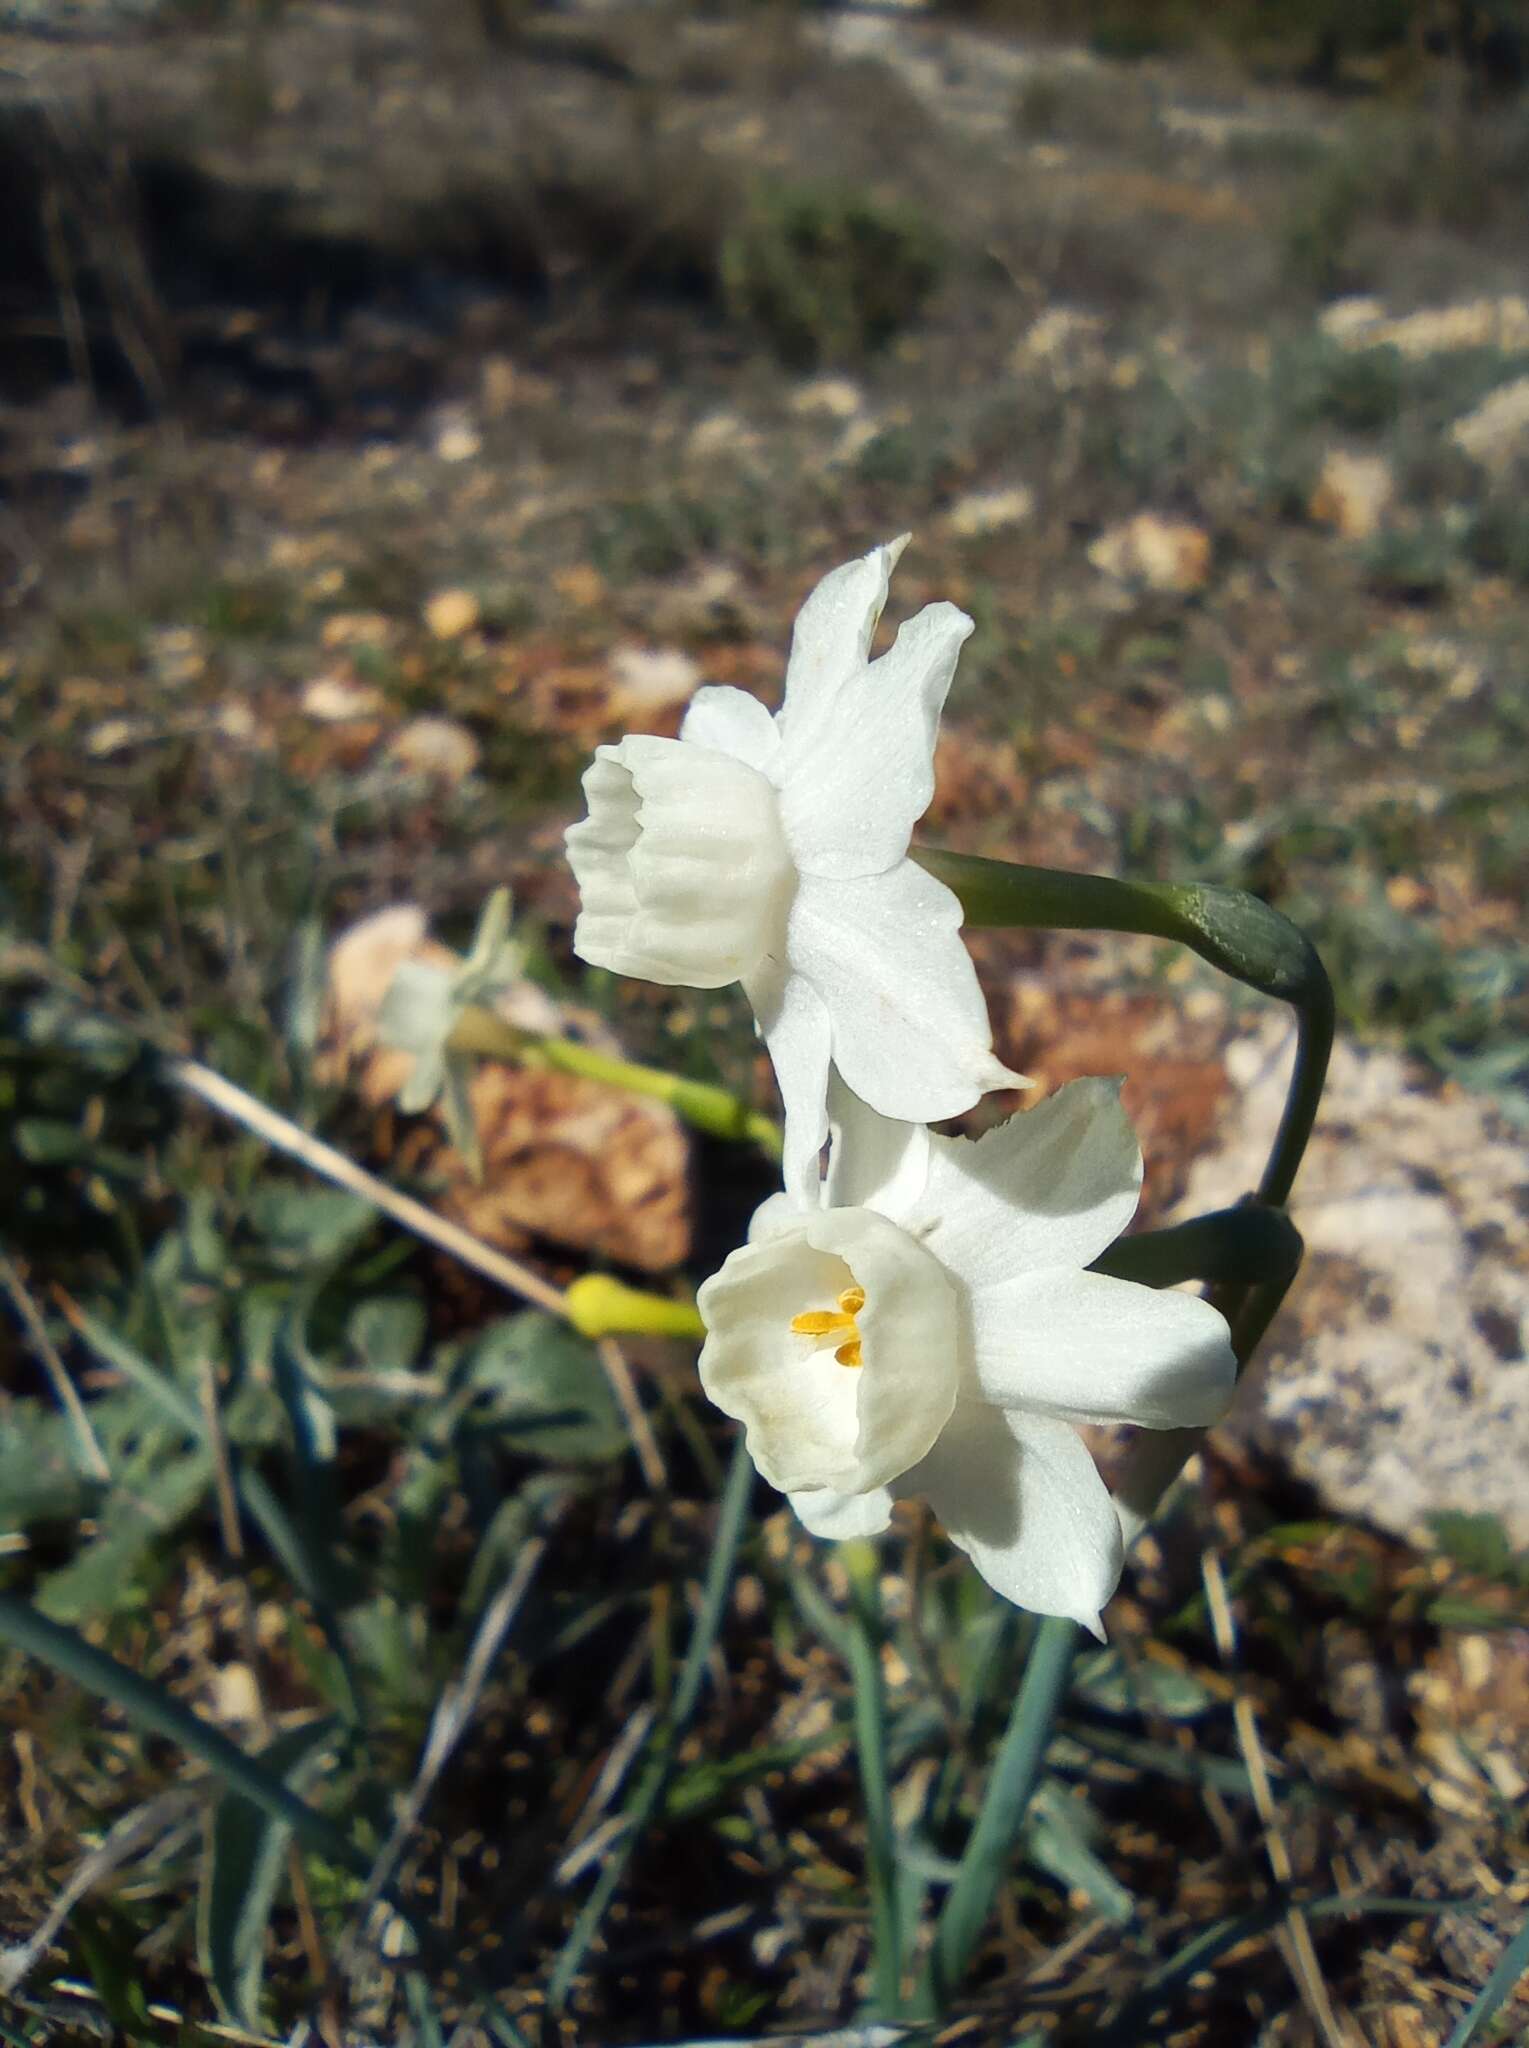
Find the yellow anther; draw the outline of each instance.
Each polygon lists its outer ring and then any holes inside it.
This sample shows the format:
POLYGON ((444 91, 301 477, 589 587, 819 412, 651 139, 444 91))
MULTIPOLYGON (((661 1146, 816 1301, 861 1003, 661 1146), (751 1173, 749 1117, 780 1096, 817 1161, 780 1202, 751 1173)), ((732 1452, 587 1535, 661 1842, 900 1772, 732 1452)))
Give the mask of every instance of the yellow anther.
POLYGON ((790 1326, 794 1333, 816 1337, 841 1329, 852 1329, 854 1325, 854 1315, 848 1312, 836 1313, 825 1311, 813 1311, 799 1314, 792 1319, 790 1326))
POLYGON ((805 1311, 791 1318, 790 1328, 793 1333, 817 1340, 832 1337, 843 1337, 834 1350, 836 1363, 858 1369, 863 1363, 863 1348, 856 1318, 866 1305, 865 1288, 853 1283, 838 1294, 836 1311, 821 1310, 805 1311))

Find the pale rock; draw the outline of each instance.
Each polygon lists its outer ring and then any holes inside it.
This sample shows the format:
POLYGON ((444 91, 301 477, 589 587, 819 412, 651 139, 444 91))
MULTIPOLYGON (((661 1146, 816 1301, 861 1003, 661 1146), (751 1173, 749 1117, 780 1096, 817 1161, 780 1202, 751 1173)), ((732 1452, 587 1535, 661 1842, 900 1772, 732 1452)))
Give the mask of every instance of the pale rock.
POLYGON ((188 626, 162 628, 151 633, 148 640, 149 663, 157 681, 166 688, 179 689, 198 679, 205 671, 208 655, 206 636, 196 628, 188 626))
MULTIPOLYGON (((1529 1545, 1529 1236, 1524 1213, 1529 1147, 1484 1097, 1438 1082, 1417 1064, 1391 1051, 1340 1043, 1290 1209, 1307 1245, 1306 1264, 1220 1429, 1312 1487, 1327 1512, 1358 1517, 1412 1540, 1427 1538, 1429 1518, 1445 1510, 1499 1517, 1515 1548, 1529 1545)), ((1282 1105, 1291 1047, 1288 1026, 1273 1022, 1227 1048, 1229 1095, 1224 1145, 1193 1166, 1180 1214, 1185 1217, 1234 1202, 1256 1183, 1282 1105)))
POLYGON ((300 700, 301 708, 309 717, 323 723, 346 723, 370 718, 383 710, 384 700, 379 689, 336 674, 329 674, 314 679, 304 689, 300 700))
POLYGON ((1411 359, 1424 359, 1437 354, 1469 349, 1492 348, 1508 353, 1529 350, 1529 301, 1517 295, 1478 299, 1443 308, 1423 309, 1400 317, 1388 317, 1383 302, 1373 298, 1347 298, 1330 305, 1319 319, 1321 330, 1346 348, 1360 349, 1391 346, 1411 359))
POLYGON ((91 728, 85 738, 86 751, 95 758, 108 758, 142 742, 152 736, 152 728, 143 721, 122 717, 115 717, 103 721, 91 728))
POLYGON ((452 413, 442 419, 435 436, 434 447, 438 459, 446 463, 457 464, 475 460, 482 451, 482 437, 470 416, 464 413, 452 413))
POLYGON ((1454 443, 1481 466, 1490 470, 1507 467, 1529 444, 1529 376, 1524 376, 1494 390, 1479 406, 1456 422, 1450 433, 1454 443))
POLYGON ((695 424, 687 438, 686 451, 689 458, 700 461, 739 457, 754 453, 760 447, 760 438, 743 417, 735 413, 723 411, 709 415, 695 424))
POLYGON ((828 460, 831 466, 849 466, 854 464, 883 431, 883 423, 869 415, 851 420, 829 453, 828 460))
POLYGON ((1019 377, 1027 377, 1042 368, 1059 390, 1099 377, 1106 366, 1102 343, 1103 319, 1096 313, 1083 313, 1070 305, 1051 305, 1026 329, 1009 358, 1009 369, 1019 377))
POLYGON ((252 1725, 260 1721, 262 1710, 258 1685, 250 1666, 241 1662, 233 1662, 216 1668, 210 1677, 208 1707, 211 1718, 219 1724, 252 1725))
POLYGON ((1384 524, 1395 495, 1395 478, 1389 464, 1383 456, 1335 448, 1327 454, 1308 508, 1312 519, 1337 531, 1344 539, 1362 541, 1373 537, 1384 524))
POLYGON ((1206 530, 1189 522, 1165 518, 1153 512, 1143 512, 1101 534, 1088 549, 1088 559, 1095 568, 1122 585, 1143 586, 1155 592, 1188 595, 1203 587, 1210 572, 1212 547, 1206 530))
POLYGON ((964 495, 947 510, 946 523, 951 533, 960 538, 978 538, 1019 527, 1029 520, 1034 510, 1033 492, 1023 486, 975 491, 964 495))
POLYGON ((395 734, 386 750, 390 759, 407 771, 453 786, 459 785, 477 770, 482 752, 474 735, 462 724, 441 716, 421 716, 410 721, 395 734))
POLYGON ((859 387, 849 379, 835 376, 824 376, 800 386, 793 394, 790 403, 792 412, 804 417, 825 417, 842 421, 853 420, 864 409, 864 399, 859 387))
POLYGON ((237 746, 256 746, 263 743, 264 736, 253 708, 246 698, 230 697, 217 706, 213 716, 213 729, 224 739, 237 746))
POLYGON ((703 677, 698 664, 680 649, 621 646, 613 650, 609 660, 613 686, 612 695, 617 707, 643 716, 689 700, 703 677))
POLYGON ((320 637, 326 649, 342 649, 365 645, 380 647, 386 644, 392 633, 392 622, 383 614, 375 612, 337 612, 325 619, 320 637))
POLYGON ((426 626, 434 637, 443 641, 463 637, 478 625, 481 615, 480 603, 469 591, 450 587, 435 593, 427 602, 424 613, 426 626))

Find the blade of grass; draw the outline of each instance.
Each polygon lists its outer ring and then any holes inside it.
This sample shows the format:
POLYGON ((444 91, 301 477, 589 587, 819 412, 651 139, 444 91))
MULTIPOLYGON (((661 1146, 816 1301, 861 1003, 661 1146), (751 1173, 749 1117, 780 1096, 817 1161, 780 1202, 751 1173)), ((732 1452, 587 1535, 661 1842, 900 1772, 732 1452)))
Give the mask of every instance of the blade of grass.
POLYGON ((1445 2048, 1471 2048, 1509 1999, 1519 1981, 1529 1970, 1529 1919, 1526 1920, 1513 1941, 1509 1943, 1471 2007, 1449 2038, 1445 2048))
MULTIPOLYGON (((1278 1893, 1244 1915, 1217 1920, 1204 1928, 1152 1974, 1108 2025, 1093 2036, 1092 2048, 1154 2048, 1163 2035, 1154 2017, 1170 2007, 1175 1994, 1222 1956, 1257 1936, 1274 1932, 1289 1910, 1290 1899, 1278 1893)), ((1421 1918, 1480 1907, 1478 1900, 1410 1900, 1367 1895, 1335 1895, 1301 1904, 1308 1920, 1353 1916, 1421 1918)), ((1446 2048, 1458 2048, 1453 2040, 1446 2048)))
MULTIPOLYGON (((341 1704, 348 1720, 360 1726, 364 1721, 362 1702, 338 1617, 335 1595, 327 1573, 300 1538, 289 1515, 265 1480, 245 1464, 235 1447, 228 1446, 228 1474, 237 1497, 264 1536, 272 1552, 295 1585, 310 1603, 336 1662, 346 1695, 341 1704)), ((208 1419, 202 1407, 171 1378, 86 1311, 65 1297, 60 1304, 74 1331, 96 1356, 145 1392, 193 1440, 212 1447, 208 1419)))
POLYGON ((651 1738, 647 1762, 628 1805, 629 1826, 613 1848, 556 1961, 547 1989, 548 2006, 556 2012, 564 2003, 645 1827, 658 1807, 674 1763, 680 1737, 697 1704, 707 1662, 720 1629, 746 1519, 754 1468, 740 1433, 735 1445, 723 1490, 718 1521, 700 1605, 668 1713, 651 1738))
POLYGON ((920 2016, 943 2011, 962 1980, 988 1920, 1000 1887, 1006 1882, 1028 1807, 1040 1776, 1057 1708, 1065 1694, 1081 1632, 1075 1621, 1049 1616, 1038 1623, 1011 1717, 992 1770, 988 1788, 961 1861, 960 1870, 942 1909, 920 1992, 920 2016))
POLYGON ((137 1727, 168 1739, 208 1768, 273 1820, 289 1828, 315 1852, 365 1877, 368 1861, 337 1825, 294 1793, 287 1784, 158 1686, 13 1595, 0 1592, 0 1637, 55 1669, 87 1691, 119 1708, 137 1727))
POLYGON ((852 1589, 846 1647, 853 1688, 855 1734, 866 1834, 866 1871, 871 1904, 876 2017, 889 2020, 898 2017, 902 1996, 902 1925, 895 1832, 892 1819, 886 1748, 885 1701, 880 1658, 882 1624, 877 1555, 872 1545, 862 1540, 838 1546, 852 1589))
POLYGON ((88 1413, 49 1334, 44 1321, 18 1269, 4 1251, 0 1249, 0 1283, 23 1326, 74 1434, 79 1469, 89 1478, 108 1483, 113 1475, 93 1431, 88 1413))
MULTIPOLYGON (((366 1881, 372 1862, 336 1824, 293 1792, 288 1785, 159 1687, 14 1596, 0 1592, 0 1638, 55 1669, 87 1691, 119 1708, 136 1727, 165 1738, 205 1765, 229 1787, 293 1834, 312 1851, 366 1881)), ((409 1925, 418 1945, 418 1968, 456 1969, 469 1996, 478 2000, 484 2024, 509 2048, 526 2048, 523 2038, 508 2017, 494 2008, 491 1995, 427 1923, 414 1917, 388 1886, 383 1894, 409 1925)))

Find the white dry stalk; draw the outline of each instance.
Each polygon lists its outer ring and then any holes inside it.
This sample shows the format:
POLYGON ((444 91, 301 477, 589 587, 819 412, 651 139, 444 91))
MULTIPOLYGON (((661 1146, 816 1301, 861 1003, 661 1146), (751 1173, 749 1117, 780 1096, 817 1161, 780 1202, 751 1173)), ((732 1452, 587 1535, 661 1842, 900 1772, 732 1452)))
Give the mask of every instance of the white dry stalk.
POLYGON ((79 1448, 91 1476, 106 1483, 111 1479, 110 1468, 95 1435, 86 1410, 20 1273, 7 1256, 0 1252, 0 1285, 8 1295, 75 1433, 79 1448))
POLYGON ((386 1888, 440 1774, 472 1718, 479 1695, 508 1630, 545 1555, 548 1539, 538 1535, 525 1543, 506 1582, 481 1619, 461 1675, 444 1689, 434 1712, 416 1777, 388 1838, 373 1865, 340 1952, 346 1960, 353 1955, 361 1927, 386 1888))
POLYGON ((565 1316, 564 1295, 532 1269, 500 1252, 415 1199, 397 1191, 346 1156, 202 1064, 187 1059, 168 1062, 165 1073, 175 1083, 332 1183, 365 1199, 397 1223, 503 1287, 551 1313, 565 1316))

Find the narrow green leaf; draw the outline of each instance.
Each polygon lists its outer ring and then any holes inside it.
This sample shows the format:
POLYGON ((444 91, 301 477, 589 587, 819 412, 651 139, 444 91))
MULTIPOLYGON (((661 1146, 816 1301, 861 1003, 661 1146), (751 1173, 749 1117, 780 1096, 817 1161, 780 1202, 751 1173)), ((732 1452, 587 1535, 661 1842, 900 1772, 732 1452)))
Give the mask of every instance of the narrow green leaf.
POLYGON ((1008 1727, 994 1763, 987 1791, 939 1920, 920 1992, 921 2015, 942 2012, 959 1986, 986 1925, 1000 1887, 1006 1882, 1032 1797, 1039 1779, 1057 1708, 1066 1692, 1081 1631, 1073 1621, 1051 1617, 1038 1624, 1008 1727))
POLYGON ((1040 1785, 1033 1801, 1024 1843, 1025 1857, 1066 1889, 1084 1891, 1097 1911, 1115 1926, 1127 1925, 1136 1915, 1136 1902, 1132 1893, 1114 1877, 1094 1852, 1088 1838, 1089 1811, 1064 1793, 1055 1778, 1040 1785))
POLYGON ((145 1506, 120 1494, 110 1496, 97 1513, 110 1516, 101 1533, 85 1545, 69 1563, 43 1576, 34 1597, 39 1611, 59 1622, 77 1622, 144 1604, 143 1569, 156 1545, 197 1507, 211 1484, 212 1462, 207 1452, 199 1450, 160 1465, 153 1478, 152 1517, 145 1506))
POLYGON ((1477 1998, 1450 2037, 1445 2048, 1468 2048, 1482 2037, 1483 2030, 1491 2023, 1513 1993, 1518 1983, 1529 1971, 1529 1919, 1526 1919, 1515 1938, 1508 1944, 1477 1998))
MULTIPOLYGON (((201 1965, 222 2014, 236 2024, 254 2030, 258 2025, 258 2006, 268 1928, 292 1831, 290 1826, 231 1790, 220 1798, 213 1819, 210 1848, 203 1863, 198 1918, 198 1945, 201 1965)), ((296 1790, 336 1726, 327 1717, 278 1734, 259 1754, 259 1763, 296 1790)))
POLYGON ((901 2007, 902 1962, 900 1886, 888 1771, 885 1716, 886 1703, 881 1668, 882 1619, 876 1550, 867 1541, 840 1543, 838 1553, 850 1578, 851 1596, 846 1645, 853 1689, 855 1733, 866 1835, 866 1870, 871 1906, 876 2016, 888 2020, 898 2017, 901 2007))
POLYGON ((134 1725, 172 1741, 272 1817, 292 1827, 300 1839, 319 1854, 365 1876, 370 1865, 332 1821, 300 1798, 278 1777, 160 1687, 11 1594, 0 1592, 0 1638, 62 1673, 85 1690, 117 1707, 134 1725))
POLYGON ((509 1448, 549 1459, 598 1462, 621 1456, 630 1439, 593 1344, 551 1316, 531 1310, 500 1321, 475 1340, 462 1359, 453 1378, 463 1395, 470 1389, 477 1395, 465 1427, 488 1432, 509 1448))
POLYGON ((646 1764, 628 1807, 629 1826, 606 1857, 598 1879, 558 1957, 548 1985, 547 2002, 555 2012, 564 2003, 642 1833, 661 1801, 681 1734, 696 1706, 708 1661, 721 1626, 746 1520, 754 1470, 741 1433, 737 1436, 724 1487, 716 1530, 698 1612, 667 1718, 650 1735, 646 1764))

